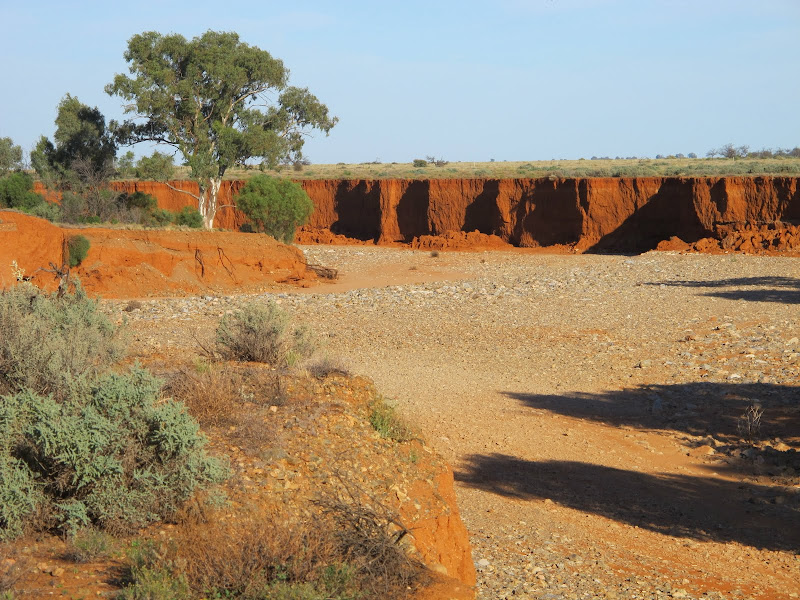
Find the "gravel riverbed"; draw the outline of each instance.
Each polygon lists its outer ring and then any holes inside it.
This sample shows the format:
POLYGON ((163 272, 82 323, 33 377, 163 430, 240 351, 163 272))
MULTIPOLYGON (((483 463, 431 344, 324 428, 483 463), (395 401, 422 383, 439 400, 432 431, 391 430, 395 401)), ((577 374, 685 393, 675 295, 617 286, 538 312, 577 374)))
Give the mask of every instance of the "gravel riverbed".
POLYGON ((556 255, 517 251, 431 253, 392 248, 304 246, 309 262, 339 269, 340 280, 303 290, 279 288, 257 295, 107 302, 108 309, 130 321, 135 353, 191 352, 210 339, 219 317, 247 302, 274 300, 317 332, 326 354, 343 361, 351 371, 369 376, 455 467, 460 511, 471 534, 480 598, 796 598, 800 592, 800 385, 800 261, 793 258, 659 253, 636 256, 556 255), (752 419, 761 411, 760 429, 752 419))

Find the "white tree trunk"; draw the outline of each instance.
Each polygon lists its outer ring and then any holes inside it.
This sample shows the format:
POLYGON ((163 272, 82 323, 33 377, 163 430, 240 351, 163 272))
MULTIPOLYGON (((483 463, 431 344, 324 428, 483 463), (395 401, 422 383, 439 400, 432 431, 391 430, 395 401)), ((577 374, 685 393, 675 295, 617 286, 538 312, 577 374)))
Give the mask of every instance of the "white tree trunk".
POLYGON ((200 185, 200 195, 198 209, 202 216, 204 221, 204 225, 206 229, 213 229, 214 221, 218 205, 218 194, 221 187, 221 178, 210 178, 208 187, 200 185))

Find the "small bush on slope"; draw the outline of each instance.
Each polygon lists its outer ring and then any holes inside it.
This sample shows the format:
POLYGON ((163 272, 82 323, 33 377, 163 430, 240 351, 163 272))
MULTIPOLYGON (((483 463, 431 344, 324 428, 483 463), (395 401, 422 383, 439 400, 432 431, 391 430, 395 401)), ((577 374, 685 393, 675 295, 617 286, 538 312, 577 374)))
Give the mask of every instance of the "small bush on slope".
POLYGON ((265 304, 248 304, 240 311, 223 317, 216 333, 216 342, 217 350, 225 359, 266 363, 280 368, 291 367, 300 360, 310 357, 315 349, 310 333, 306 327, 291 327, 289 320, 289 316, 272 301, 265 304))
POLYGON ((123 356, 123 346, 116 328, 105 316, 98 312, 96 303, 87 297, 84 291, 78 286, 75 291, 58 298, 56 294, 47 294, 30 284, 26 283, 0 292, 0 394, 21 392, 25 388, 42 395, 53 394, 57 400, 65 397, 71 387, 82 381, 89 381, 123 356))
POLYGON ((181 403, 157 401, 161 383, 144 370, 133 369, 126 375, 109 374, 98 378, 87 388, 77 388, 62 401, 27 390, 3 397, 0 406, 0 495, 4 501, 0 510, 0 537, 13 538, 29 527, 52 528, 73 533, 83 526, 93 524, 115 533, 127 533, 158 520, 171 518, 195 490, 222 481, 225 475, 223 466, 204 452, 205 439, 181 403))
POLYGON ((84 235, 75 235, 67 239, 68 257, 68 262, 70 267, 78 267, 86 257, 90 246, 89 240, 84 235))

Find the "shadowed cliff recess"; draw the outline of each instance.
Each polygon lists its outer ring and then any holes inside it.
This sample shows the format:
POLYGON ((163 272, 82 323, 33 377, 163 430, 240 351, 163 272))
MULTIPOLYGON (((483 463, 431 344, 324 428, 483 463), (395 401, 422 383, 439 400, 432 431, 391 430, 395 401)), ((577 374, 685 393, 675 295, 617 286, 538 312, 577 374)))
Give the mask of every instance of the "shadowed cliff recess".
MULTIPOLYGON (((758 247, 786 251, 800 251, 800 188, 797 177, 657 177, 649 178, 359 180, 307 180, 300 182, 315 204, 308 228, 312 230, 328 231, 354 239, 379 243, 412 243, 416 237, 475 231, 519 247, 561 247, 578 252, 642 252, 655 249, 660 242, 676 237, 689 245, 709 237, 720 242, 703 249, 758 250, 758 247), (726 249, 723 239, 737 232, 726 249)), ((116 189, 130 193, 140 191, 156 196, 160 207, 174 210, 190 204, 192 198, 170 189, 162 183, 127 181, 113 184, 116 189)), ((237 229, 246 221, 241 213, 231 207, 220 209, 217 225, 226 229, 237 229)), ((231 205, 233 194, 242 187, 243 181, 223 182, 220 205, 231 205)), ((197 184, 173 181, 173 186, 189 189, 197 184)))

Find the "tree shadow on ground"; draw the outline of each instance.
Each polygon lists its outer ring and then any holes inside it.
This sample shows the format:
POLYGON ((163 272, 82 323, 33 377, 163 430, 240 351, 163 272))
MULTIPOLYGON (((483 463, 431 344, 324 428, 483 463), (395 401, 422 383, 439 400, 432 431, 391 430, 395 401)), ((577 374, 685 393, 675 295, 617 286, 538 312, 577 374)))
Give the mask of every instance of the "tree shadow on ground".
POLYGON ((796 502, 780 500, 774 489, 766 486, 684 475, 655 475, 572 461, 531 461, 501 454, 471 455, 455 474, 456 480, 469 486, 512 499, 528 501, 549 499, 558 504, 671 536, 722 542, 735 542, 763 549, 797 551, 800 547, 800 529, 797 525, 800 511, 796 502))
POLYGON ((750 406, 757 405, 763 410, 760 433, 761 438, 780 438, 787 443, 795 442, 800 444, 800 386, 757 383, 690 382, 682 384, 660 385, 645 385, 597 393, 574 392, 562 395, 546 395, 512 392, 504 392, 506 396, 518 400, 526 406, 580 419, 606 423, 616 426, 626 425, 639 428, 677 431, 695 436, 711 436, 722 442, 731 443, 740 442, 744 434, 741 427, 746 424, 745 414, 750 406))
POLYGON ((578 419, 602 423, 616 427, 629 427, 645 430, 675 433, 688 450, 706 445, 713 450, 715 458, 714 470, 720 473, 726 472, 737 477, 761 476, 770 478, 775 485, 800 485, 800 387, 772 384, 734 384, 710 382, 693 382, 673 385, 647 385, 599 393, 574 392, 566 395, 544 395, 506 392, 506 396, 518 400, 528 407, 578 419), (759 422, 753 422, 751 406, 761 411, 759 422))
POLYGON ((743 300, 757 302, 777 302, 787 304, 800 304, 800 278, 773 276, 765 277, 732 278, 714 281, 684 281, 650 282, 645 285, 652 285, 678 287, 711 288, 715 290, 703 294, 703 296, 723 298, 733 300, 743 300), (718 288, 732 288, 723 290, 718 288))

